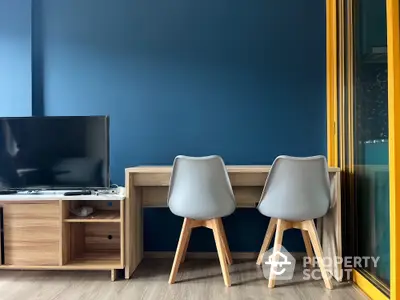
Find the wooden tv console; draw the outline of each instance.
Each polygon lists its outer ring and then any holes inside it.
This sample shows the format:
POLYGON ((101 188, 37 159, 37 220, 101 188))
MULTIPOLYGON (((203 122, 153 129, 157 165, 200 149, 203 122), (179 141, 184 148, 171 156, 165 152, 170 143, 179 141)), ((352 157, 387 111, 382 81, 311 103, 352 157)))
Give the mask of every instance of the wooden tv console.
POLYGON ((54 192, 54 194, 6 195, 0 195, 0 206, 3 216, 3 238, 0 242, 0 269, 43 270, 106 270, 111 271, 111 281, 116 280, 117 270, 124 269, 124 202, 125 196, 121 194, 105 194, 86 196, 67 196, 54 192), (89 206, 94 207, 94 213, 87 217, 77 217, 71 213, 71 209, 78 206, 89 206))

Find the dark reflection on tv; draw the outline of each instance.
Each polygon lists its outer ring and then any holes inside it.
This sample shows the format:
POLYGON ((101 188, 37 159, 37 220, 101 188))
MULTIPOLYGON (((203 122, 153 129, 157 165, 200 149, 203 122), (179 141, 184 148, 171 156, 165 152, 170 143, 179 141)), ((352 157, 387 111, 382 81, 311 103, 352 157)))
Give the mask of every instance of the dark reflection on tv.
POLYGON ((29 117, 25 118, 0 118, 0 189, 55 189, 109 187, 108 154, 108 118, 104 117, 29 117))

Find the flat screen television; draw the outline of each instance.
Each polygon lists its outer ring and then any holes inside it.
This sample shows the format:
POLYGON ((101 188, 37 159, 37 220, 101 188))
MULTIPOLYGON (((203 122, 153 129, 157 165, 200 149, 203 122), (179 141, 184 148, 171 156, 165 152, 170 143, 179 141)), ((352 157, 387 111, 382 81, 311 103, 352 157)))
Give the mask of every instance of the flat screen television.
POLYGON ((69 117, 34 117, 0 118, 0 190, 32 190, 55 189, 95 189, 108 188, 110 184, 109 167, 109 118, 105 116, 73 116, 69 117))

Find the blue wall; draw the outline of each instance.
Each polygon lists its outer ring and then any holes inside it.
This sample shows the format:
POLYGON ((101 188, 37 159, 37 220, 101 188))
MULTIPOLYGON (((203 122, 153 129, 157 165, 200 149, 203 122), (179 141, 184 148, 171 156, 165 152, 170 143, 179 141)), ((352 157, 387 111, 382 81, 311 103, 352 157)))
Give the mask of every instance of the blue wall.
POLYGON ((32 86, 31 47, 31 0, 0 0, 0 116, 30 116, 32 113, 32 104, 31 100, 32 86))
POLYGON ((217 1, 173 0, 121 0, 117 2, 106 0, 43 0, 44 106, 46 115, 110 114, 111 120, 111 169, 113 181, 123 183, 123 167, 141 164, 170 164, 176 154, 200 155, 214 153, 222 155, 228 164, 244 164, 271 163, 275 156, 283 153, 297 155, 325 153, 325 54, 324 1, 316 0, 283 1, 261 0, 252 1, 236 0, 217 1))
MULTIPOLYGON (((40 93, 34 98, 34 106, 45 115, 76 115, 109 114, 111 119, 111 171, 113 183, 124 184, 124 167, 141 164, 170 164, 177 154, 197 155, 220 154, 228 164, 270 164, 278 154, 303 155, 326 154, 325 73, 325 2, 318 0, 228 0, 167 0, 84 0, 36 0, 41 10, 34 12, 34 41, 41 41, 34 44, 34 72, 37 76, 40 93)), ((225 220, 228 237, 233 251, 258 251, 267 226, 267 220, 254 209, 241 209, 225 220)), ((145 213, 145 250, 174 250, 182 221, 165 209, 147 209, 145 213)), ((191 250, 215 250, 210 232, 198 230, 195 234, 190 246, 191 250)), ((283 244, 289 249, 297 251, 303 249, 300 235, 288 233, 283 244)))

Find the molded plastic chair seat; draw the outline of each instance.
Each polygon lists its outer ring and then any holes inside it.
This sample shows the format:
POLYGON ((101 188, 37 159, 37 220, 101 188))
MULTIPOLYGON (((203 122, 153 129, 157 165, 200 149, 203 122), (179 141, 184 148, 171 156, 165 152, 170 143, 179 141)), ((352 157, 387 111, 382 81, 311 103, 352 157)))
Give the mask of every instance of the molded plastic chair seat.
POLYGON ((170 188, 168 194, 168 205, 172 213, 178 216, 185 218, 182 229, 170 276, 169 283, 174 283, 179 267, 180 263, 184 260, 189 241, 192 228, 205 227, 212 229, 213 231, 225 284, 227 286, 231 285, 227 263, 231 264, 232 260, 225 232, 223 227, 221 218, 232 214, 236 208, 236 204, 233 192, 225 165, 221 157, 217 156, 195 157, 181 156, 177 156, 174 161, 171 177, 170 188))
POLYGON ((330 194, 328 170, 325 157, 319 156, 301 158, 285 156, 279 156, 273 163, 271 170, 258 206, 258 210, 264 215, 279 219, 297 221, 314 219, 322 217, 327 213, 330 203, 330 194))
POLYGON ((223 217, 227 216, 233 213, 235 209, 235 201, 228 175, 226 171, 225 166, 221 158, 217 156, 197 157, 178 156, 175 160, 171 177, 170 190, 168 197, 168 205, 172 213, 181 217, 199 220, 204 220, 223 217))
MULTIPOLYGON (((330 189, 328 169, 325 157, 321 156, 317 156, 301 158, 285 156, 278 156, 272 166, 264 187, 258 209, 262 214, 271 218, 257 261, 258 266, 262 263, 264 254, 267 250, 272 238, 273 234, 276 229, 273 253, 273 259, 275 264, 278 260, 277 255, 280 250, 283 239, 283 232, 288 229, 293 228, 301 229, 307 253, 311 261, 313 254, 312 247, 314 249, 326 288, 332 289, 332 285, 328 276, 324 265, 322 249, 314 223, 314 219, 322 217, 327 213, 330 205, 330 189)), ((271 266, 268 286, 272 289, 275 285, 276 270, 271 266)))

